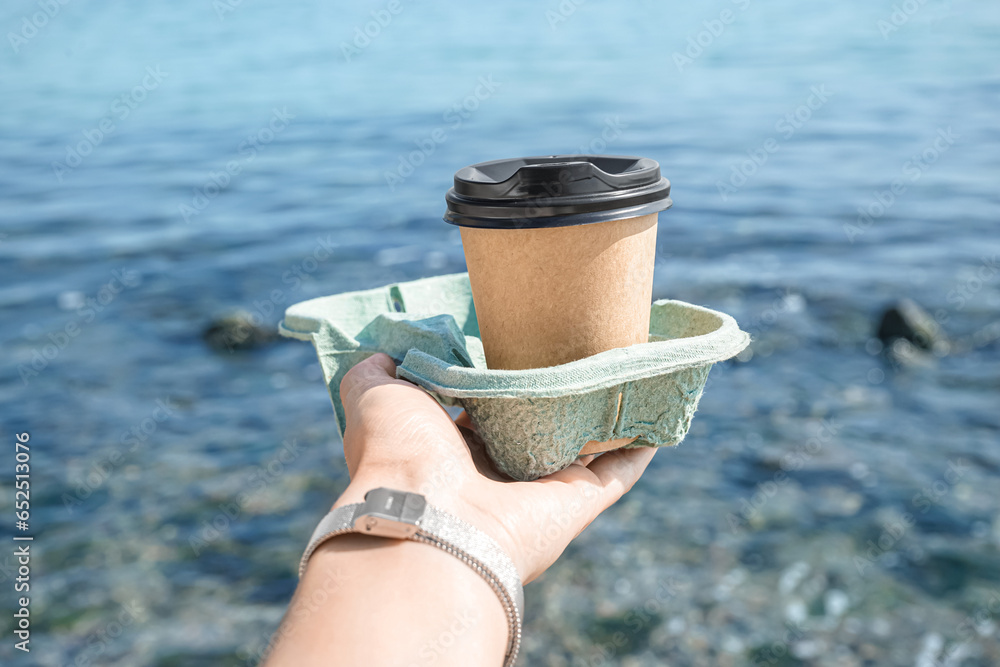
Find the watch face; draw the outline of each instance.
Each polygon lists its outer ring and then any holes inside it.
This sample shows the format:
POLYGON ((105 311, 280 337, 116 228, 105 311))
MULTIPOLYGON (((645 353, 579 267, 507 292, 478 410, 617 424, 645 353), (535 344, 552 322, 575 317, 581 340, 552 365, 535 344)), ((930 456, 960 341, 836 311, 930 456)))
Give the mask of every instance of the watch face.
POLYGON ((355 532, 383 537, 399 539, 407 539, 417 531, 417 525, 374 515, 361 515, 355 521, 355 532))
POLYGON ((426 507, 426 500, 422 495, 380 487, 369 491, 354 523, 354 527, 356 532, 400 539, 408 538, 416 532, 418 523, 426 507))

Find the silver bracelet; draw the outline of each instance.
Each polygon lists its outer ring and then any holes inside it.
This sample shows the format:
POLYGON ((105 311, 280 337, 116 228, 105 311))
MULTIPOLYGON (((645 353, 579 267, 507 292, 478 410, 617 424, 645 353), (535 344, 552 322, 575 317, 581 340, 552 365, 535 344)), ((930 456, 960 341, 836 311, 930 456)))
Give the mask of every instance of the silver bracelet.
POLYGON ((502 604, 508 621, 509 634, 504 666, 514 665, 520 647, 523 615, 523 590, 518 572, 512 560, 491 537, 460 519, 429 505, 423 495, 379 487, 366 493, 364 502, 344 506, 334 509, 321 520, 314 532, 300 562, 299 577, 304 574, 309 558, 322 543, 335 536, 350 533, 368 534, 397 539, 410 539, 432 545, 454 555, 480 575, 496 593, 502 604))

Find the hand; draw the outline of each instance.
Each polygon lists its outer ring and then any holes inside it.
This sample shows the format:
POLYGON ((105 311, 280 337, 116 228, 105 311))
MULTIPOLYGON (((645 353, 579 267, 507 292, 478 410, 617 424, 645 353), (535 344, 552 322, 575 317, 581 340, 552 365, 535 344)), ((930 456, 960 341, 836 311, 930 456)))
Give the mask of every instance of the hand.
POLYGON ((395 377, 395 365, 387 355, 379 353, 352 368, 342 381, 340 391, 347 418, 344 447, 351 483, 333 507, 362 501, 367 490, 381 486, 425 494, 429 503, 462 519, 493 537, 513 560, 525 584, 538 577, 596 517, 631 488, 654 456, 655 448, 637 448, 581 457, 566 469, 531 482, 514 482, 494 469, 465 412, 454 422, 444 408, 422 388, 395 377))

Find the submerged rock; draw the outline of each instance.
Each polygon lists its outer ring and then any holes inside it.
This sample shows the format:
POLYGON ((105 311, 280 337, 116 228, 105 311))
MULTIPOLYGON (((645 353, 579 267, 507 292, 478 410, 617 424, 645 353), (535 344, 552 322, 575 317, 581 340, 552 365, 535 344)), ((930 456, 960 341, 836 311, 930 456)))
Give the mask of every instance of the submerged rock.
POLYGON ((900 339, 905 340, 920 349, 928 351, 939 349, 947 343, 943 332, 933 317, 917 303, 909 299, 903 299, 885 310, 882 315, 877 330, 877 336, 887 348, 900 339))
POLYGON ((995 557, 970 550, 950 549, 946 548, 920 554, 920 558, 915 558, 905 553, 902 566, 896 569, 896 574, 903 579, 935 597, 940 597, 959 593, 972 583, 995 582, 1000 578, 1000 574, 995 557))
POLYGON ((631 655, 642 651, 648 647, 651 633, 664 622, 664 618, 659 612, 649 612, 642 608, 636 608, 615 616, 590 619, 586 626, 586 636, 596 645, 614 649, 618 656, 631 655))
POLYGON ((209 347, 216 351, 223 352, 244 351, 258 348, 274 342, 278 339, 278 331, 259 323, 255 324, 253 320, 261 320, 260 316, 241 310, 223 315, 212 321, 205 329, 202 334, 203 339, 209 347))

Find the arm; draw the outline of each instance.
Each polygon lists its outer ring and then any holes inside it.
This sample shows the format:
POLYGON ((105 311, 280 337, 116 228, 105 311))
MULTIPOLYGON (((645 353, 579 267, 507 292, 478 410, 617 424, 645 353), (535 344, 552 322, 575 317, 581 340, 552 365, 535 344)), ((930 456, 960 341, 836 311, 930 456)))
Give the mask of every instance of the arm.
MULTIPOLYGON (((360 502, 368 490, 381 486, 422 493, 429 503, 488 533, 513 560, 524 584, 533 580, 548 568, 577 534, 633 485, 653 457, 653 448, 614 451, 597 457, 583 457, 566 469, 533 482, 509 482, 492 468, 465 414, 456 421, 424 390, 397 378, 390 358, 379 353, 352 369, 344 379, 340 389, 347 417, 344 446, 351 482, 333 507, 360 502)), ((327 541, 312 557, 281 627, 272 640, 268 667, 320 665, 502 665, 508 627, 495 591, 475 572, 454 556, 426 544, 360 535, 342 535, 327 541)))

